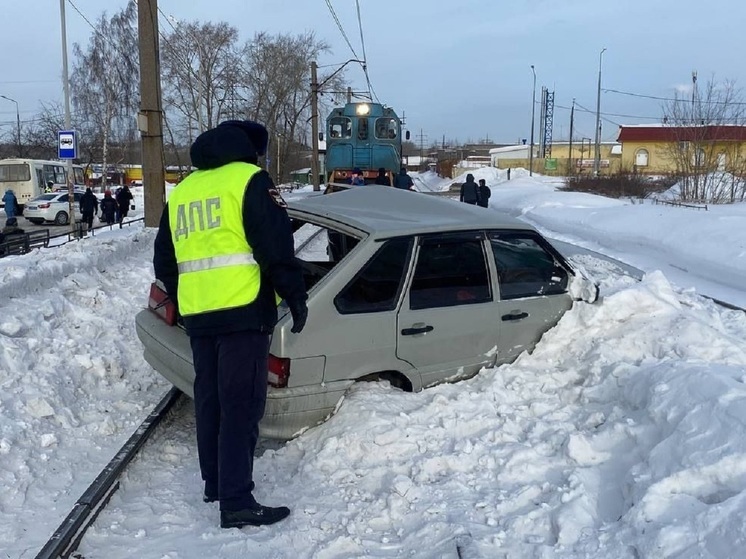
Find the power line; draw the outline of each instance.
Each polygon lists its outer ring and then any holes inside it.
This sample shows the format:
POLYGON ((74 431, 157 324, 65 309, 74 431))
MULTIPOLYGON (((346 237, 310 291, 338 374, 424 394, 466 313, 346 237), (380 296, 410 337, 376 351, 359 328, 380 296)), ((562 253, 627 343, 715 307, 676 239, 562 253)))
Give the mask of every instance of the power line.
POLYGON ((336 13, 335 12, 330 0, 325 0, 329 10, 341 33, 343 37, 353 54, 355 58, 359 58, 346 34, 342 25, 336 13))
MULTIPOLYGON (((657 100, 662 101, 677 102, 686 100, 682 98, 671 98, 635 93, 612 89, 602 89, 603 92, 614 93, 627 96, 657 100)), ((709 100, 706 104, 740 105, 746 105, 746 102, 726 101, 709 100)))
POLYGON ((380 101, 374 91, 369 77, 367 65, 367 57, 366 53, 364 37, 361 14, 359 0, 356 0, 357 15, 362 49, 363 57, 363 64, 362 66, 368 87, 368 92, 371 100, 375 97, 376 101, 380 103, 380 101))

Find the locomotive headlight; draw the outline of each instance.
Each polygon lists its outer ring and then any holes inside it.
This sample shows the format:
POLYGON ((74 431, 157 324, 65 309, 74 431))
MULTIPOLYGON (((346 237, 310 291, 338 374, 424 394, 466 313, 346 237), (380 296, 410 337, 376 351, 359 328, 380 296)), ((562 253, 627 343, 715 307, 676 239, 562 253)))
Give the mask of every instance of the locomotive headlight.
POLYGON ((368 115, 370 112, 370 106, 366 103, 361 103, 356 106, 356 114, 360 116, 368 115))

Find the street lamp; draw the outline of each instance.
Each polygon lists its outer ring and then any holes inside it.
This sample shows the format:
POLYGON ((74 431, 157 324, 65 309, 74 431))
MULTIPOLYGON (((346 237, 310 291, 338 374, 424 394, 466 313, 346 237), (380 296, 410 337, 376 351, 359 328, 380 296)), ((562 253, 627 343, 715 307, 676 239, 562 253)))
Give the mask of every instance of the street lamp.
POLYGON ((16 105, 17 123, 17 141, 18 147, 19 157, 22 157, 21 144, 21 133, 20 120, 19 107, 18 102, 4 95, 0 95, 0 97, 12 102, 16 105))
POLYGON ((530 144, 529 167, 529 175, 532 176, 533 166, 534 140, 535 116, 535 108, 536 74, 535 70, 534 65, 530 65, 533 75, 533 81, 532 104, 531 129, 530 134, 530 144))
POLYGON ((606 49, 605 47, 600 51, 599 58, 598 85, 597 94, 596 126, 595 147, 594 172, 594 176, 598 177, 600 173, 600 152, 601 132, 600 109, 601 79, 601 72, 602 56, 606 49))

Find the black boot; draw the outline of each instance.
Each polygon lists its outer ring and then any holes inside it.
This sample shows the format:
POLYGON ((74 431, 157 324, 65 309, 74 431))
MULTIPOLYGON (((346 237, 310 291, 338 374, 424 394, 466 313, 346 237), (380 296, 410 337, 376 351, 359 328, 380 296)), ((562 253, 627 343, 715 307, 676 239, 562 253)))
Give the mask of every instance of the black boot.
POLYGON ((221 528, 239 528, 249 525, 253 526, 270 525, 285 519, 291 513, 288 507, 268 507, 257 504, 253 507, 237 511, 221 511, 221 528))

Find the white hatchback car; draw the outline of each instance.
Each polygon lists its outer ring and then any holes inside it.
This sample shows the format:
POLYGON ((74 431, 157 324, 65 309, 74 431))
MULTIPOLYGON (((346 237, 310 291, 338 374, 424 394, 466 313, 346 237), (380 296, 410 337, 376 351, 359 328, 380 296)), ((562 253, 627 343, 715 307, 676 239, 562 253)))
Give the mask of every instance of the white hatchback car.
MULTIPOLYGON (((53 222, 58 225, 65 225, 69 223, 69 196, 67 192, 56 192, 43 194, 27 202, 22 216, 34 224, 42 224, 46 222, 53 222)), ((79 221, 83 218, 80 209, 80 201, 83 194, 75 191, 73 204, 75 221, 79 221)))
MULTIPOLYGON (((357 381, 385 380, 406 391, 416 391, 435 384, 474 376, 480 369, 514 361, 523 351, 530 351, 546 331, 553 327, 576 300, 596 301, 599 288, 575 268, 533 227, 501 212, 389 187, 371 185, 290 202, 288 212, 293 222, 296 254, 303 268, 308 294, 308 320, 302 334, 292 334, 292 320, 284 303, 271 342, 268 368, 269 388, 265 415, 259 427, 263 437, 286 439, 328 418, 347 389, 357 381)), ((190 344, 165 293, 155 283, 151 286, 150 305, 136 316, 137 333, 144 346, 144 357, 157 371, 189 396, 193 393, 194 374, 190 344)))

